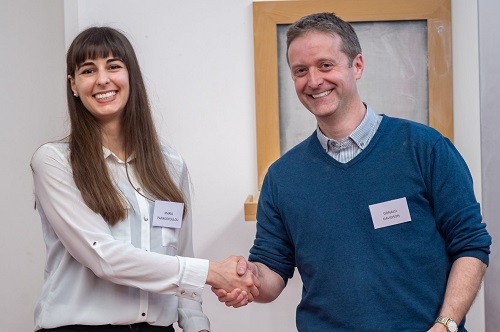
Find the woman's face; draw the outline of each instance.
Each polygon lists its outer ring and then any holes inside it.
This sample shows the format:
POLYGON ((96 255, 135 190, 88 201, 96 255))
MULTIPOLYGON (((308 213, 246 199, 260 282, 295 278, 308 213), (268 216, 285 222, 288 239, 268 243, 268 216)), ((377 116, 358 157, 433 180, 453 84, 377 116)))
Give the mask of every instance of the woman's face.
POLYGON ((94 60, 88 59, 77 65, 74 76, 69 75, 68 78, 71 83, 71 87, 75 95, 80 98, 83 104, 90 113, 102 124, 115 121, 120 119, 129 97, 130 89, 128 70, 122 60, 111 55, 106 58, 99 58, 94 60))

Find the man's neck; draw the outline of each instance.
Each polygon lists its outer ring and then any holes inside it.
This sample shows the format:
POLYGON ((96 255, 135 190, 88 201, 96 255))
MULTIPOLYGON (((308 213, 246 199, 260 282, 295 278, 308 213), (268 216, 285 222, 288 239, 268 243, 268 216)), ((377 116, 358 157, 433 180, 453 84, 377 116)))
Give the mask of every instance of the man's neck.
POLYGON ((339 141, 347 137, 360 125, 364 118, 366 114, 366 108, 364 104, 360 101, 356 106, 352 108, 347 112, 343 114, 337 114, 328 118, 317 118, 317 122, 320 129, 323 134, 327 137, 334 140, 339 141))

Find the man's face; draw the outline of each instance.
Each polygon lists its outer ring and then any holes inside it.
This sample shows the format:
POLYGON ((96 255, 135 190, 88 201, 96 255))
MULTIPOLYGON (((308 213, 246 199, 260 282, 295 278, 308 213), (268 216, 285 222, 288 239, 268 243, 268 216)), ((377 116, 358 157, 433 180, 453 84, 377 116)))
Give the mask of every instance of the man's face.
POLYGON ((314 114, 318 121, 346 116, 355 102, 359 100, 356 83, 361 77, 364 68, 362 56, 358 55, 351 63, 346 55, 341 50, 341 40, 339 36, 318 32, 309 32, 292 41, 288 50, 288 59, 298 98, 309 111, 314 114))

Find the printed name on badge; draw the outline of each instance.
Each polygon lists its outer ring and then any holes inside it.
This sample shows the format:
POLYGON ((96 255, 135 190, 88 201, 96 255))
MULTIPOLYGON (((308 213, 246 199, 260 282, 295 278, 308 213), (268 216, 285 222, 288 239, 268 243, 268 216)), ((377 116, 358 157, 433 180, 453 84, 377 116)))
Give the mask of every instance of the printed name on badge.
POLYGON ((165 201, 155 201, 153 219, 153 226, 167 227, 172 228, 181 228, 184 207, 184 203, 173 202, 165 201))
POLYGON ((401 198, 393 200, 376 204, 369 205, 370 212, 375 229, 390 226, 407 222, 411 221, 411 217, 410 215, 406 197, 401 198))

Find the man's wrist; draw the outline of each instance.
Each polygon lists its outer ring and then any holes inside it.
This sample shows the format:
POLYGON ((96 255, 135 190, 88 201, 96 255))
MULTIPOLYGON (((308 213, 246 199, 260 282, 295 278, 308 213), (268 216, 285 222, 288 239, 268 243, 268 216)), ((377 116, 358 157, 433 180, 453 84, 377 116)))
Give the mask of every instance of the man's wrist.
POLYGON ((432 331, 439 332, 448 332, 448 330, 446 326, 440 323, 436 323, 435 322, 434 327, 432 331))
POLYGON ((445 316, 440 315, 435 321, 436 324, 440 324, 441 325, 445 328, 443 331, 452 332, 457 332, 458 330, 458 325, 452 318, 445 316))

